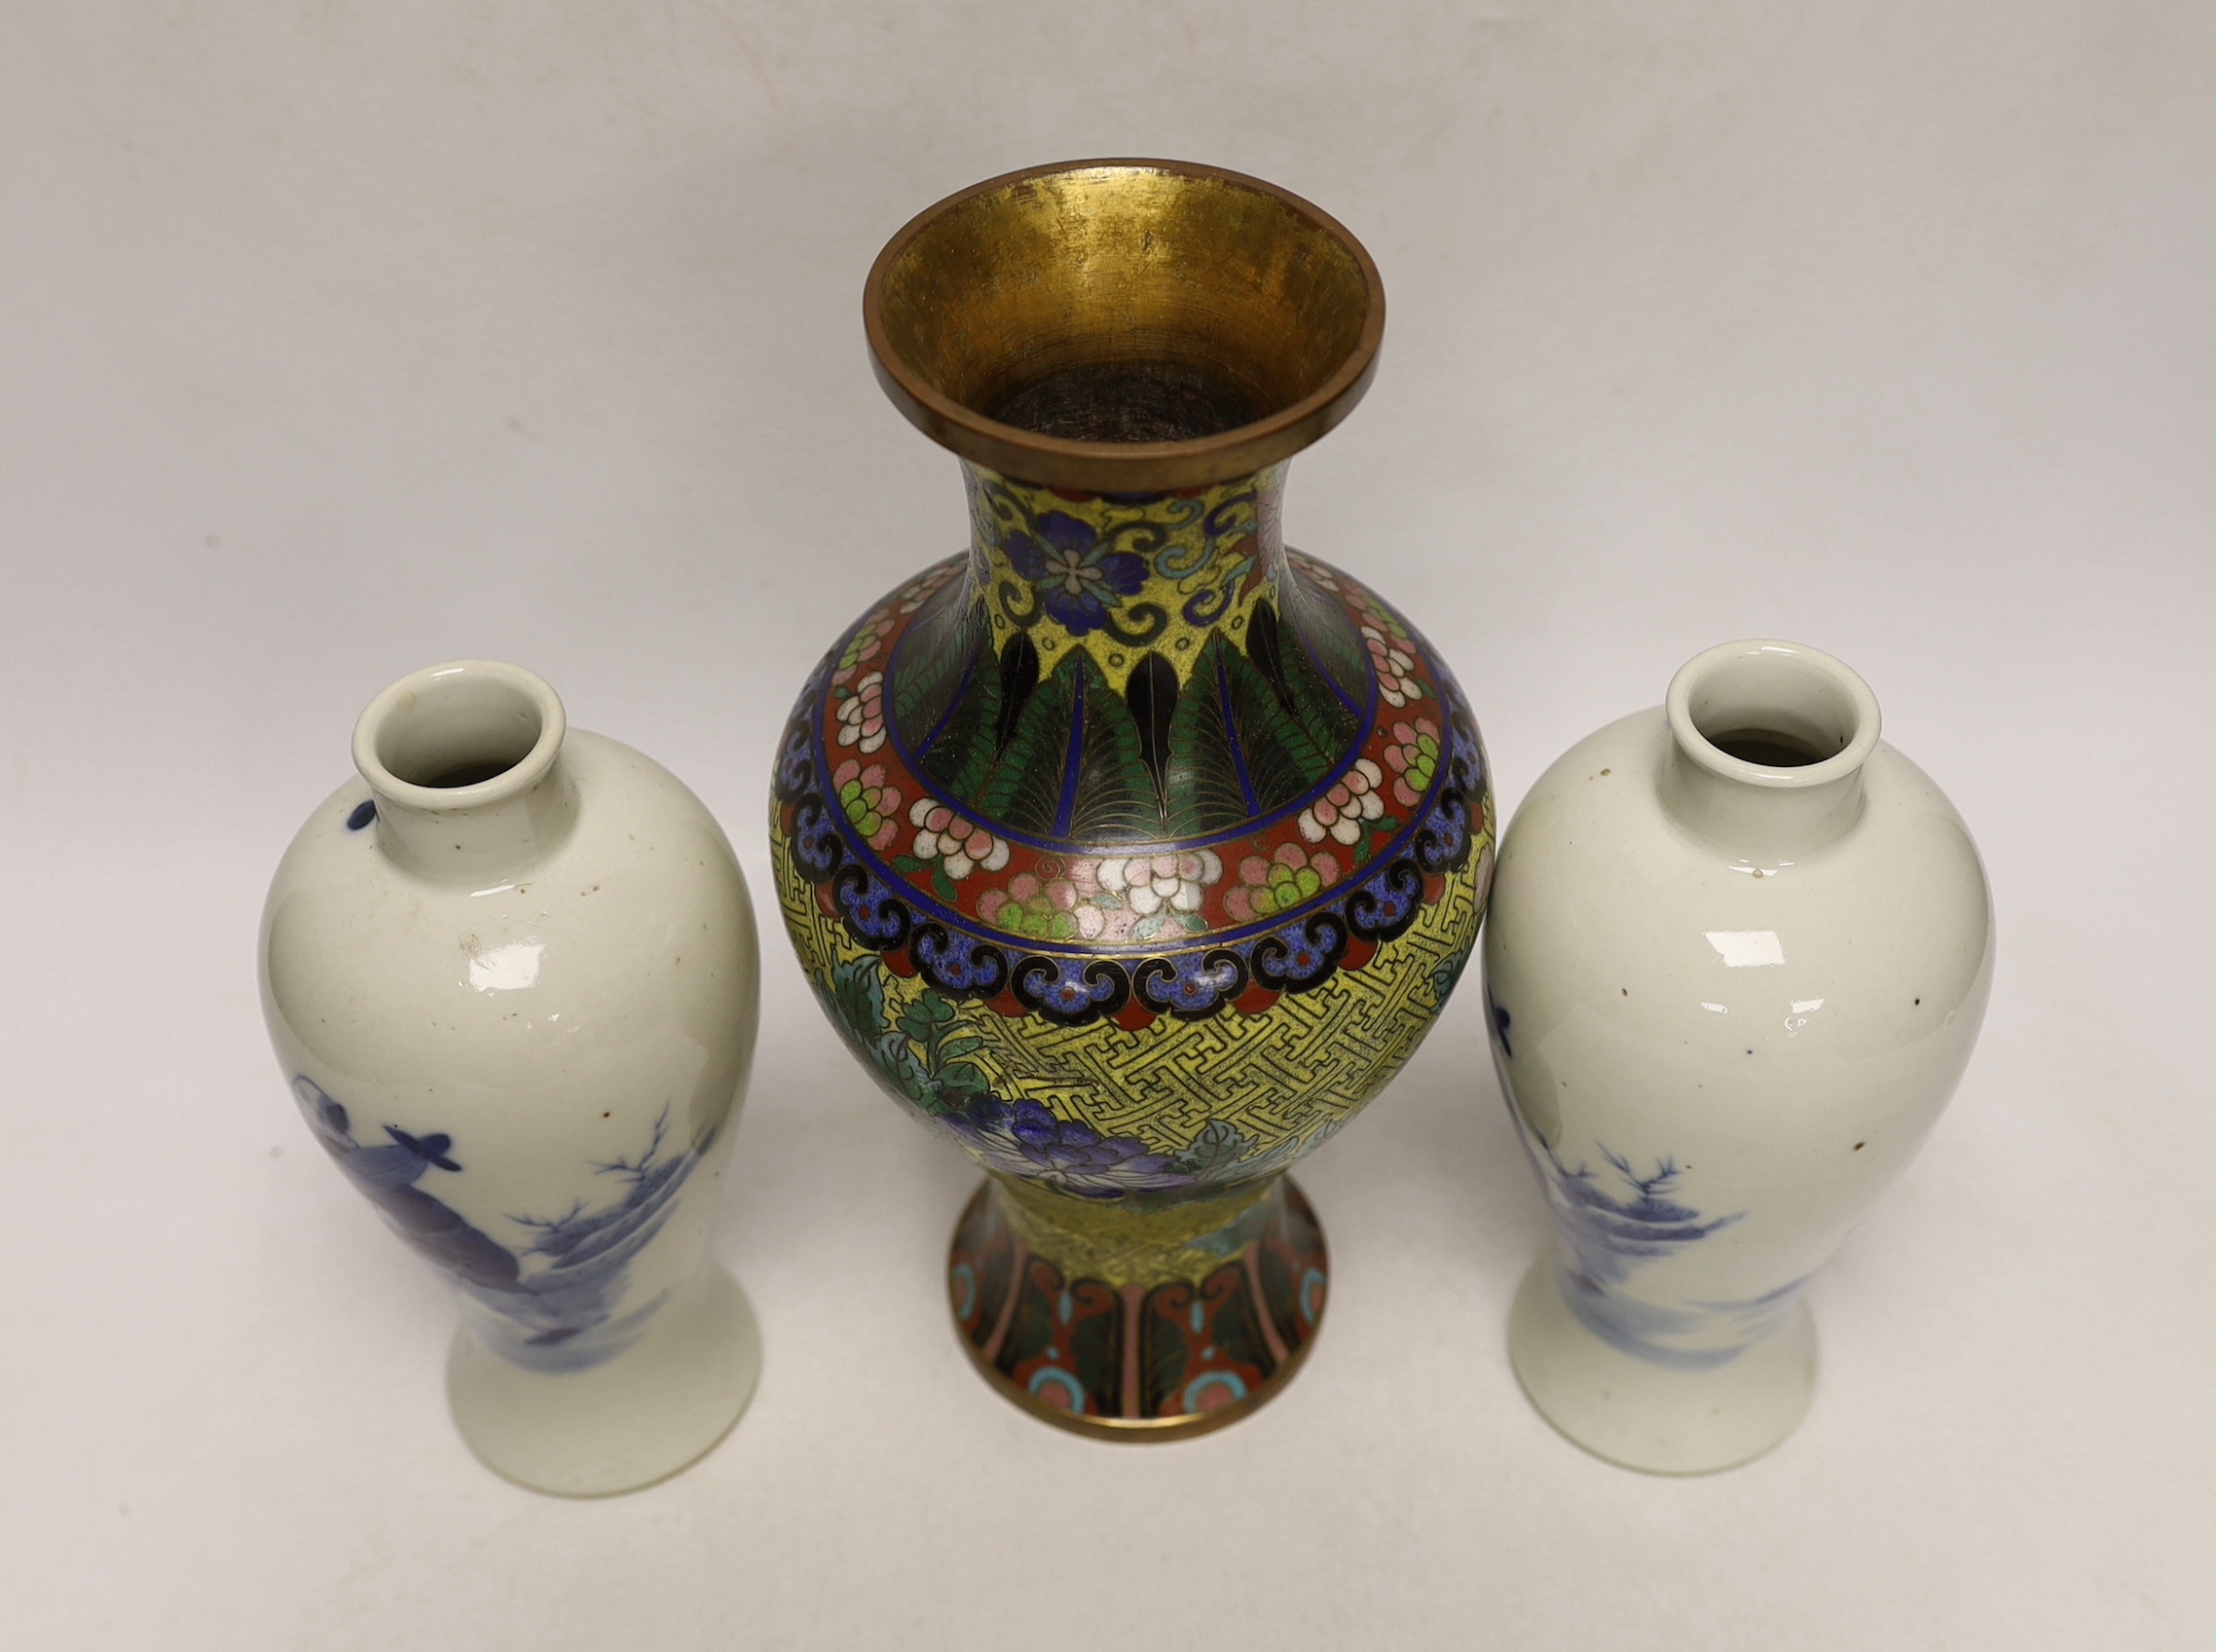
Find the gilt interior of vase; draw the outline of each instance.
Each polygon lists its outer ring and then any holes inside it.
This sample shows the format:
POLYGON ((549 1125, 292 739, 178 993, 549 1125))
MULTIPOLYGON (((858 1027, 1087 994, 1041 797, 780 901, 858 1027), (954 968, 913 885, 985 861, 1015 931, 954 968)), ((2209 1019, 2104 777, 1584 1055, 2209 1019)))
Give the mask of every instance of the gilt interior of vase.
POLYGON ((1234 175, 1144 165, 1101 165, 1019 176, 949 201, 890 251, 873 287, 873 339, 892 373, 980 418, 1061 441, 1125 443, 1194 442, 1274 418, 1361 380, 1375 351, 1383 309, 1374 270, 1347 232, 1298 200, 1234 175))

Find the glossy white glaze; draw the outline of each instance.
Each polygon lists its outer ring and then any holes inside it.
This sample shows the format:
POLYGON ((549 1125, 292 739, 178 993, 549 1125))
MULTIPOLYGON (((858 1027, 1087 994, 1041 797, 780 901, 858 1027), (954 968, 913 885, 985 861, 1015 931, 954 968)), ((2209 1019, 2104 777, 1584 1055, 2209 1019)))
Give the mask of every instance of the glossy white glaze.
POLYGON ((264 914, 261 950, 264 1010, 278 1059, 316 1138, 408 1241, 459 1285, 469 1334, 495 1361, 457 1348, 453 1391, 463 1434, 496 1469, 542 1488, 582 1494, 624 1489, 674 1472, 720 1439, 751 1395, 758 1354, 738 1295, 695 1285, 755 1044, 758 981, 755 924, 740 868, 714 819, 676 778, 625 745, 568 727, 559 699, 530 672, 491 662, 462 662, 415 674, 383 692, 362 716, 353 747, 359 772, 312 815, 277 870, 264 914), (713 1351, 686 1403, 611 1450, 605 1421, 671 1384, 656 1309, 675 1298, 725 1322, 720 1335, 693 1327, 681 1341, 713 1351), (528 1395, 532 1426, 514 1425, 528 1395))
POLYGON ((1496 1065, 1558 1222, 1558 1254, 1539 1263, 1553 1301, 1524 1292, 1511 1324, 1511 1355, 1533 1400, 1568 1436, 1614 1461, 1662 1473, 1729 1467, 1777 1444, 1800 1418, 1813 1384, 1816 1353, 1799 1289, 1915 1153, 1959 1081, 1985 1010, 1994 948, 1990 899, 1975 843, 1946 798, 1919 769, 1878 738, 1878 707, 1862 679, 1828 654, 1760 640, 1709 649, 1678 673, 1666 705, 1611 723, 1564 754, 1530 791, 1503 841, 1483 953, 1496 1065), (1715 744, 1748 730, 1782 736, 1811 759, 1790 767, 1742 759, 1715 744))

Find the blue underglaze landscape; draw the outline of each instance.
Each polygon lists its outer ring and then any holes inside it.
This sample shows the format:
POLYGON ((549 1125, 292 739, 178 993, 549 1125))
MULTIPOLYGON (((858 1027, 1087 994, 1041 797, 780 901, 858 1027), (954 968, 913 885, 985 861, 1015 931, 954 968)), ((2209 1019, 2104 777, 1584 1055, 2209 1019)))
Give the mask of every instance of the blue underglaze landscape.
POLYGON ((609 1178, 610 1201, 590 1206, 580 1197, 560 1217, 511 1217, 536 1237, 520 1251, 499 1244, 422 1184, 466 1173, 453 1137, 443 1132, 418 1135, 385 1124, 382 1143, 358 1140, 348 1109, 304 1075, 293 1082, 296 1095, 320 1144, 409 1244, 456 1283, 478 1309, 479 1329, 502 1355, 530 1369, 554 1373, 586 1369, 621 1352, 659 1304, 659 1297, 617 1317, 613 1307, 624 1298, 630 1265, 661 1232, 702 1150, 669 1151, 666 1109, 644 1150, 634 1156, 589 1166, 592 1176, 609 1178))
POLYGON ((1621 1289, 1641 1267, 1680 1253, 1743 1218, 1744 1212, 1712 1218, 1685 1201, 1679 1188, 1684 1173, 1670 1155, 1657 1158, 1651 1171, 1642 1173, 1628 1157, 1599 1147, 1611 1177, 1580 1163, 1572 1168, 1522 1124, 1518 1128, 1546 1188, 1562 1242, 1557 1280, 1564 1301, 1582 1325, 1609 1345, 1650 1363, 1681 1371, 1714 1370, 1777 1329, 1806 1281, 1798 1279, 1747 1301, 1692 1302, 1680 1306, 1650 1300, 1621 1289))

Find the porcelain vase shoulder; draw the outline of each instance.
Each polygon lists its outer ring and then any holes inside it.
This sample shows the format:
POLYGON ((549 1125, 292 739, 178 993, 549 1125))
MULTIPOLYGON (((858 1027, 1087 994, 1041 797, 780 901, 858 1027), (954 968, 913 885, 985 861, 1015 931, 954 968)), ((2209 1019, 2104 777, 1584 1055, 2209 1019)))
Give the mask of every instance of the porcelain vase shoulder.
POLYGON ((1284 546, 1279 524, 1286 459, 1340 418, 1368 384, 1384 311, 1375 270, 1348 234, 1308 204, 1252 179, 1163 162, 1052 167, 989 182, 928 210, 892 240, 870 276, 865 310, 879 377, 902 411, 964 459, 970 544, 887 596, 833 644, 804 688, 775 765, 771 836, 780 905, 802 965, 832 1022, 884 1088, 988 1172, 955 1231, 947 1274, 952 1312, 971 1356, 999 1390, 1051 1421, 1126 1440, 1180 1437, 1241 1415, 1276 1390, 1310 1346, 1325 1303, 1329 1262, 1314 1212, 1281 1173, 1347 1122, 1400 1067, 1433 1022, 1477 936, 1490 868, 1489 792, 1477 726, 1441 658, 1395 609, 1351 576, 1284 546))
POLYGON ((1517 1374, 1536 1407, 1570 1438, 1616 1463, 1663 1473, 1727 1468, 1775 1445, 1796 1427, 1813 1394, 1817 1342, 1801 1288, 1918 1150, 1964 1073, 1985 1008, 1994 952, 1991 898, 1971 833, 1936 784, 1879 737, 1878 705, 1859 676, 1830 656, 1797 644, 1754 640, 1702 653, 1672 681, 1666 706, 1616 721, 1571 749, 1534 785, 1505 835, 1483 955, 1496 1062, 1518 1127, 1552 1206, 1559 1242, 1527 1275, 1511 1314, 1510 1349, 1517 1374))
POLYGON ((303 826, 274 878, 261 926, 264 1012, 277 1057, 310 1130, 400 1236, 457 1287, 465 1317, 448 1359, 449 1399, 464 1439, 491 1467, 535 1488, 578 1495, 626 1490, 676 1472, 714 1446, 745 1407, 758 1373, 758 1339, 744 1298, 705 1248, 754 1047, 758 978, 756 934, 745 883, 723 834, 697 799, 666 770, 618 742, 568 727, 561 703, 544 681, 513 666, 480 661, 435 667, 393 683, 364 713, 353 739, 357 770, 303 826))

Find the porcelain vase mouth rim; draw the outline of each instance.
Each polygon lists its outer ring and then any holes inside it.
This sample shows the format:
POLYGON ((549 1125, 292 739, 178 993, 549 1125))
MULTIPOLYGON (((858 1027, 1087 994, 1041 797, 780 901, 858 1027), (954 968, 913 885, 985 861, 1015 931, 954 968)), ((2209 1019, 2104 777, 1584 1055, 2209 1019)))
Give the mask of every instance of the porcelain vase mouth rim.
POLYGON ((398 679, 375 696, 361 714, 352 736, 352 755, 357 770, 378 797, 419 811, 447 814, 491 806, 527 793, 546 778, 559 756, 567 731, 565 707, 553 688, 539 676, 514 664, 487 659, 463 659, 427 667, 398 679), (440 760, 424 754, 434 750, 440 729, 465 723, 471 732, 455 731, 461 746, 448 759, 508 760, 499 771, 471 784, 442 786, 405 778, 393 765, 421 773, 440 760))
MULTIPOLYGON (((1264 179, 1203 164, 1164 159, 1110 158, 1052 163, 1004 173, 956 192, 919 212, 888 240, 868 274, 864 296, 865 328, 879 385, 905 416, 941 445, 1006 477, 1105 495, 1202 487, 1252 474, 1306 448, 1343 421, 1367 390, 1376 371, 1385 313, 1384 282, 1372 257, 1350 231, 1311 202, 1264 179), (1181 441, 1100 441, 1051 435, 1001 421, 940 382, 903 343, 904 329, 893 312, 901 282, 926 236, 993 212, 996 202, 1025 202, 1055 185, 1166 178, 1187 193, 1212 192, 1228 201, 1259 197, 1269 227, 1259 231, 1228 210, 1222 239, 1278 238, 1296 269, 1308 262, 1343 265, 1341 301, 1317 306, 1333 328, 1323 363, 1296 394, 1280 396, 1251 421, 1181 441), (1359 291, 1359 318, 1343 313, 1359 291)), ((1104 312, 1114 306, 1089 294, 1072 302, 1072 312, 1104 312)), ((1265 309, 1269 299, 1225 288, 1251 312, 1265 309)), ((1008 261, 1036 271, 1042 264, 1016 252, 1008 261)), ((964 250, 973 254, 993 238, 980 232, 964 250)), ((1065 256, 1049 263, 1057 270, 1082 261, 1065 256)), ((1178 271, 1188 280, 1195 267, 1187 262, 1178 271)), ((1120 315, 1114 324, 1139 332, 1120 315)))
POLYGON ((1719 779, 1768 790, 1804 791, 1830 786, 1857 773, 1879 744, 1882 721, 1877 700, 1862 677, 1838 658, 1808 645, 1770 637, 1728 642, 1704 650, 1685 663, 1671 679, 1664 710, 1676 745, 1682 757, 1719 779), (1714 742, 1728 732, 1717 723, 1759 729, 1798 723, 1802 728, 1783 728, 1834 748, 1828 757, 1792 766, 1768 765, 1732 754, 1714 742), (1721 698, 1735 709, 1725 711, 1711 704, 1721 698), (1764 722, 1746 723, 1747 716, 1764 717, 1764 722))

